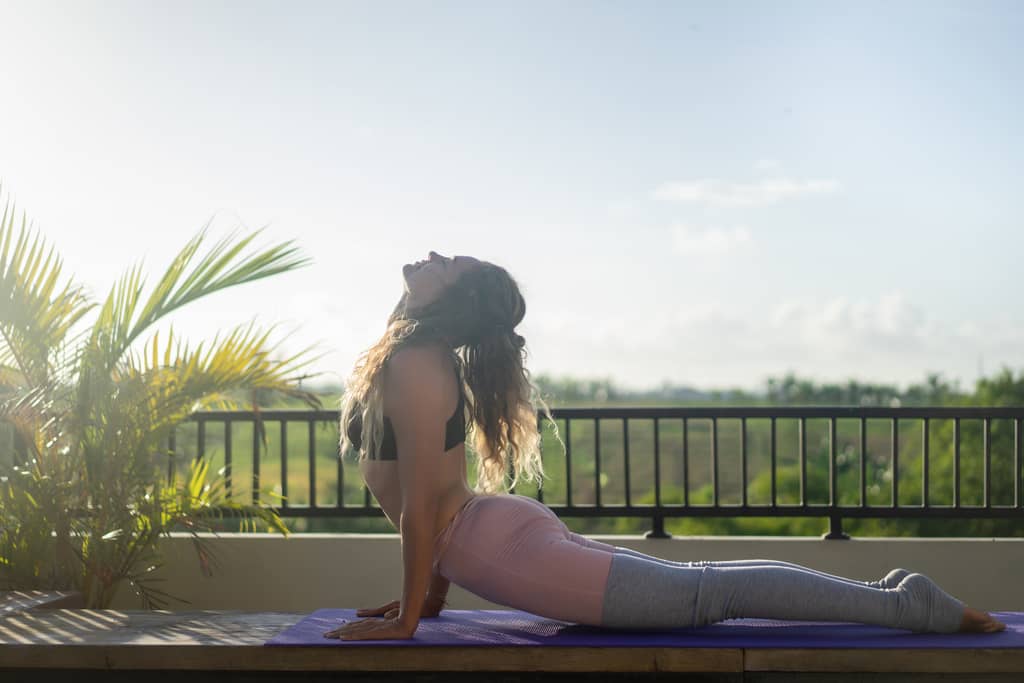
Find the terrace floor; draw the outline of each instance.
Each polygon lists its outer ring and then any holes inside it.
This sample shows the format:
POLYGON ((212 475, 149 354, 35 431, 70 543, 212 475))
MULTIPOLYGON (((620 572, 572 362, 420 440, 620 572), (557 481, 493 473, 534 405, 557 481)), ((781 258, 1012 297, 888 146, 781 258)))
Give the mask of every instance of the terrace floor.
POLYGON ((307 613, 209 610, 186 612, 132 610, 30 609, 0 617, 0 681, 136 681, 142 676, 151 681, 187 680, 191 683, 210 681, 326 680, 466 680, 509 681, 545 679, 564 680, 641 680, 792 681, 812 680, 929 681, 1013 681, 1024 679, 1024 649, 800 649, 629 647, 414 647, 353 646, 337 647, 264 647, 264 641, 303 618, 307 613))

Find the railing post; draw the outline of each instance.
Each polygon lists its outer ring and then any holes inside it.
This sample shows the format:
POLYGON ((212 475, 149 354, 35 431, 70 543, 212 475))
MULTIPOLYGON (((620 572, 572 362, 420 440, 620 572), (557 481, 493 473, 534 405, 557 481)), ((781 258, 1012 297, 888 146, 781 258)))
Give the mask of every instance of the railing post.
POLYGON ((850 536, 843 532, 842 527, 842 518, 838 515, 832 515, 829 517, 830 523, 830 529, 828 533, 823 535, 822 538, 828 540, 849 540, 850 536))
POLYGON ((657 515, 652 518, 653 524, 653 528, 645 534, 645 538, 667 539, 673 537, 664 530, 664 516, 657 515))

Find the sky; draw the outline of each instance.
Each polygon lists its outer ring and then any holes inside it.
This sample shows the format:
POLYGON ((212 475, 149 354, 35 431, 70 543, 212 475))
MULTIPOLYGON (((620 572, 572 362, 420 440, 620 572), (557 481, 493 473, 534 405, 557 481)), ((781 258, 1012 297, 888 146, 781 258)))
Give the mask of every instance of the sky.
POLYGON ((1024 366, 1024 318, 1019 303, 1024 163, 1024 4, 1013 2, 296 2, 0 2, 0 191, 61 253, 68 271, 100 301, 127 267, 142 262, 152 284, 179 249, 206 224, 212 239, 259 229, 261 247, 291 240, 313 262, 305 268, 214 295, 167 320, 193 343, 238 324, 274 325, 282 354, 316 346, 318 382, 342 383, 359 354, 377 340, 402 290, 401 265, 437 252, 472 255, 504 266, 519 283, 528 307, 521 326, 532 372, 612 380, 624 388, 641 389, 663 384, 763 391, 766 379, 790 373, 818 382, 922 383, 930 372, 970 388, 978 377, 1024 366))

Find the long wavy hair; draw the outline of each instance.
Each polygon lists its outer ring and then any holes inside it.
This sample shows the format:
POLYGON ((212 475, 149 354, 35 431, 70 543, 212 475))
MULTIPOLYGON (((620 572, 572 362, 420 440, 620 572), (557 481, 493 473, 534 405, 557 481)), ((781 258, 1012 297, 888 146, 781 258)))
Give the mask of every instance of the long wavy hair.
POLYGON ((477 456, 477 492, 494 493, 504 489, 507 473, 513 474, 509 486, 514 487, 522 478, 541 487, 544 475, 540 444, 541 437, 535 405, 539 405, 547 417, 557 439, 562 442, 550 412, 524 363, 527 355, 524 338, 513 330, 525 316, 526 304, 517 284, 505 269, 485 261, 463 273, 432 302, 411 313, 405 294, 389 317, 384 336, 359 357, 341 400, 340 454, 356 449, 348 435, 350 424, 361 423, 360 461, 378 450, 383 437, 383 370, 388 360, 400 347, 440 342, 450 349, 464 390, 467 424, 477 456))

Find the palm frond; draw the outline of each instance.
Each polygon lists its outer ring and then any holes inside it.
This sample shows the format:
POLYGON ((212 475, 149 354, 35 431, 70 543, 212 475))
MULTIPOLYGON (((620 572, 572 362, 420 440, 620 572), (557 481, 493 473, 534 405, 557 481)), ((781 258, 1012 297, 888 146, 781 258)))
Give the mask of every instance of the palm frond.
POLYGON ((16 367, 29 382, 42 385, 51 376, 50 357, 64 339, 70 328, 92 308, 82 288, 69 280, 63 287, 58 285, 63 275, 63 262, 41 236, 27 224, 27 218, 23 216, 18 229, 13 206, 8 201, 0 218, 0 364, 16 367))
POLYGON ((311 262, 308 258, 297 256, 298 250, 291 240, 245 257, 240 256, 261 230, 240 239, 233 234, 221 240, 189 270, 191 265, 206 237, 207 225, 177 254, 141 308, 136 312, 141 296, 142 283, 138 268, 128 271, 112 290, 103 306, 103 313, 97 324, 96 341, 105 336, 107 353, 111 364, 116 363, 138 337, 163 317, 189 303, 219 291, 301 267, 311 262))
POLYGON ((262 390, 301 400, 311 407, 320 408, 322 404, 317 394, 298 388, 299 381, 314 375, 301 372, 323 355, 312 355, 316 347, 310 346, 287 358, 275 359, 275 352, 284 340, 271 344, 269 340, 274 326, 262 331, 252 322, 235 327, 224 338, 217 334, 208 346, 202 343, 193 349, 175 337, 172 329, 164 339, 157 332, 147 341, 140 353, 129 355, 122 370, 124 374, 144 377, 154 414, 165 412, 183 417, 194 410, 237 406, 228 396, 240 390, 262 390))

